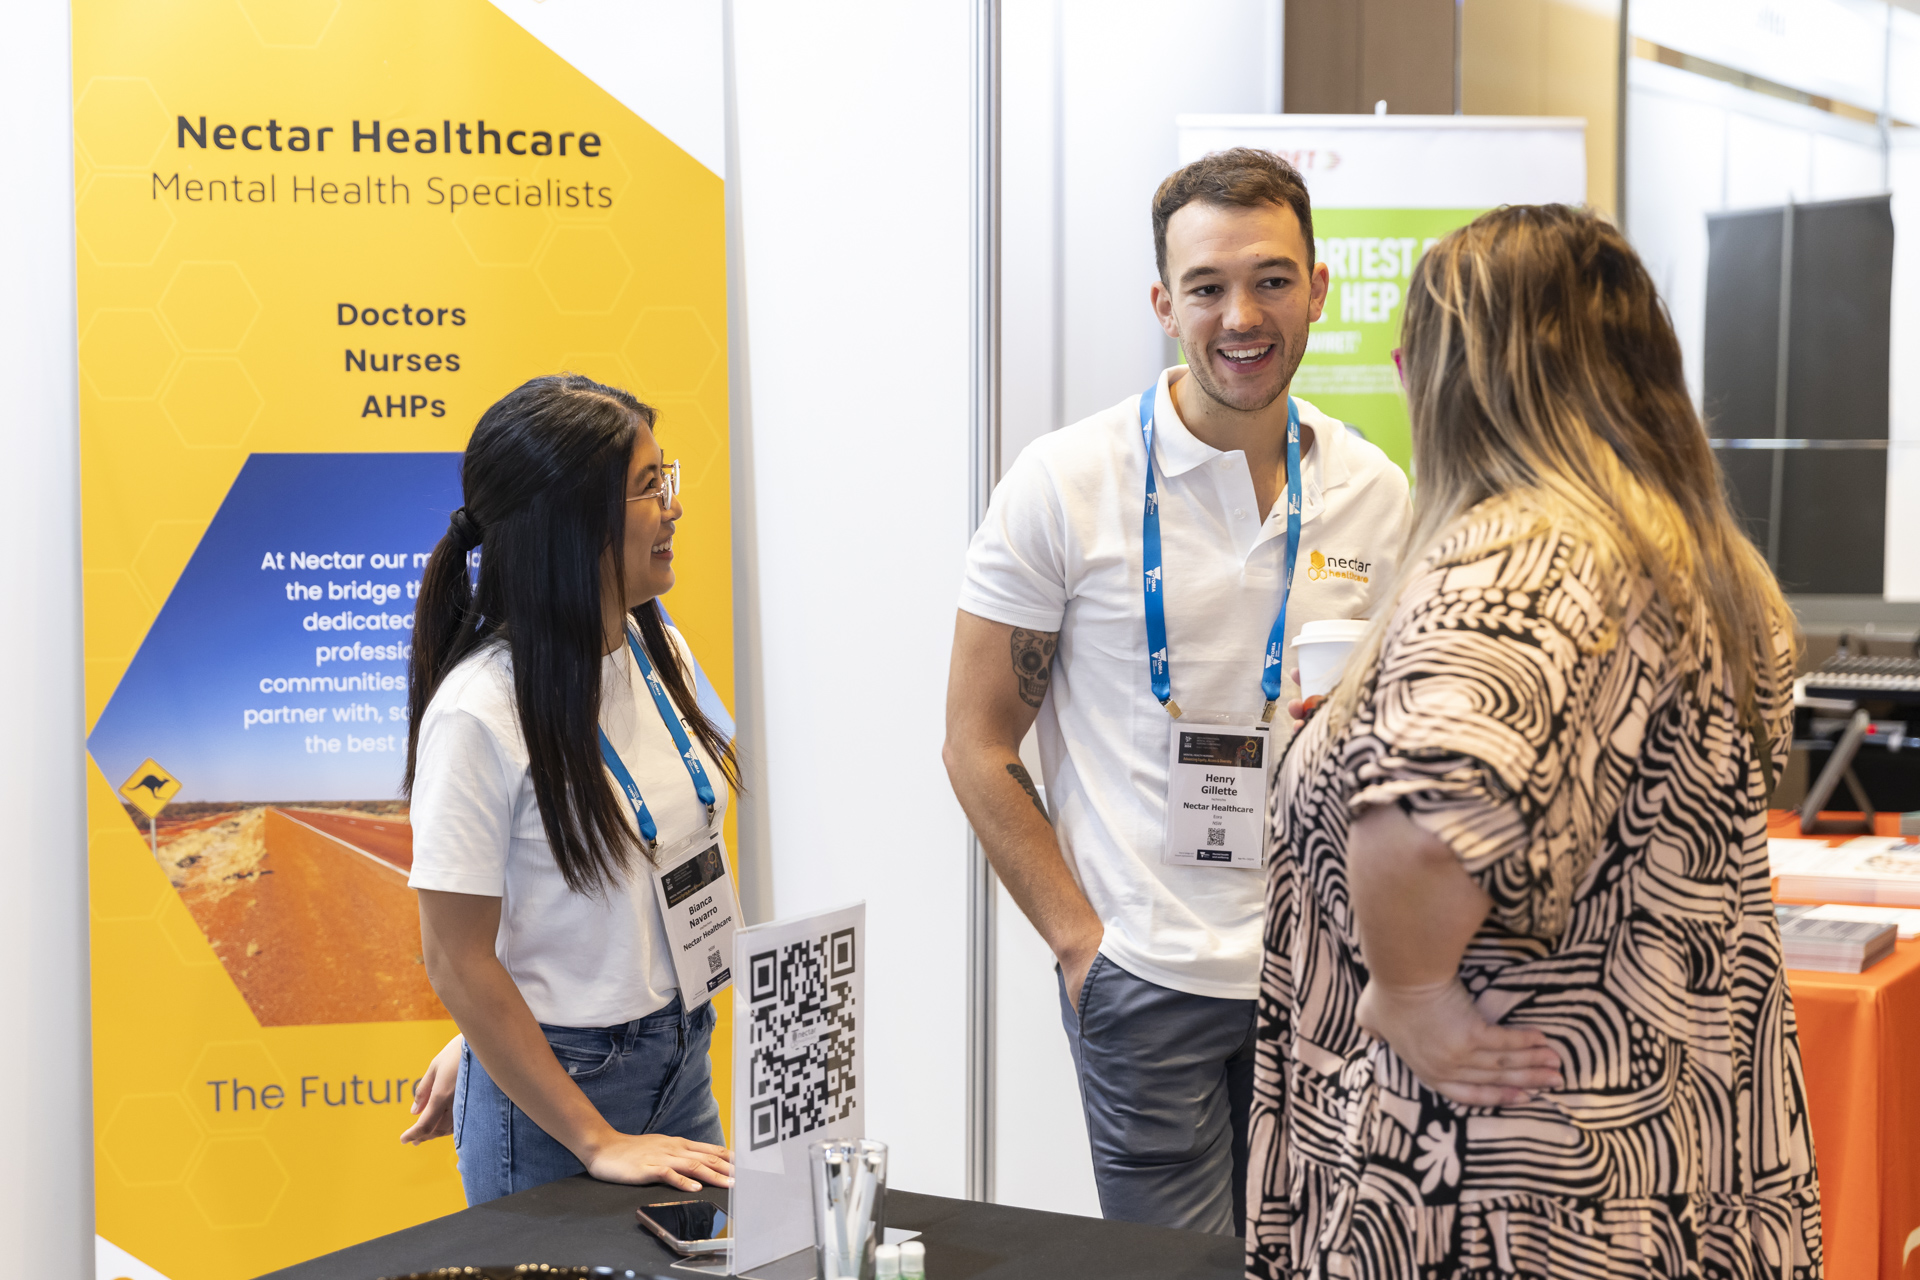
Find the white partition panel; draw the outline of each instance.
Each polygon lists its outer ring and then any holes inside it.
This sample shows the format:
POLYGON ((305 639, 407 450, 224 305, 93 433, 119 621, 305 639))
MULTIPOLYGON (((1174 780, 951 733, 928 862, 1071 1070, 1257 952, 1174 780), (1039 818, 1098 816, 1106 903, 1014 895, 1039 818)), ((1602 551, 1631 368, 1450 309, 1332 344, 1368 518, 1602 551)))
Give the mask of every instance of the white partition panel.
POLYGON ((6 119, 26 122, 12 145, 12 180, 32 196, 0 205, 0 235, 9 247, 0 274, 0 378, 7 389, 6 466, 0 472, 0 594, 9 624, 0 629, 0 662, 12 674, 0 721, 0 804, 12 822, 0 858, 9 891, 0 900, 0 1013, 17 1048, 0 1060, 0 1091, 14 1101, 0 1171, 0 1274, 81 1277, 94 1271, 92 1148, 87 967, 87 880, 83 822, 77 417, 72 149, 67 5, 49 3, 9 13, 7 38, 0 42, 0 99, 6 119))
MULTIPOLYGON (((1266 111, 1279 82, 1280 36, 1273 4, 1254 0, 1058 0, 1061 41, 1056 69, 1060 107, 1058 160, 1065 231, 1060 246, 1065 323, 1061 327, 1064 420, 1070 423, 1139 391, 1171 358, 1172 346, 1154 321, 1146 299, 1154 272, 1149 203, 1159 183, 1179 164, 1174 117, 1183 112, 1266 111)), ((1035 0, 1007 0, 1009 7, 1046 8, 1035 0)), ((1018 305, 1018 294, 1007 289, 1008 310, 1018 305)), ((1010 216, 1017 193, 1007 188, 1010 216)))
POLYGON ((751 822, 765 848, 744 852, 771 880, 770 912, 786 916, 864 900, 868 906, 867 1135, 891 1144, 893 1185, 952 1196, 964 1191, 966 827, 940 762, 947 661, 968 525, 970 13, 969 0, 846 0, 828 5, 736 0, 731 10, 738 230, 736 342, 744 341, 746 402, 736 406, 734 447, 751 472, 737 553, 745 583, 738 660, 760 703, 743 716, 743 746, 758 756, 751 822))
MULTIPOLYGON (((1151 313, 1147 295, 1154 273, 1149 204, 1158 183, 1180 163, 1175 117, 1184 112, 1258 112, 1277 107, 1281 87, 1280 0, 1004 0, 1002 50, 1002 468, 1035 438, 1139 391, 1171 357, 1171 347, 1151 313)), ((1064 1213, 1098 1215, 1088 1143, 1047 947, 1003 890, 997 890, 993 1200, 1064 1213)))

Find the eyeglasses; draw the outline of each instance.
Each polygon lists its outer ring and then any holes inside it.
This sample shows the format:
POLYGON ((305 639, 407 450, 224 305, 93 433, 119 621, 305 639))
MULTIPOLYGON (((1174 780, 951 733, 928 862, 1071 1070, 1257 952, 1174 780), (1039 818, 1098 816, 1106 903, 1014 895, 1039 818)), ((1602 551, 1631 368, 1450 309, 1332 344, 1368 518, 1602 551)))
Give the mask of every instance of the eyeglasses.
POLYGON ((670 511, 680 491, 680 463, 676 460, 665 464, 661 467, 656 487, 636 496, 628 497, 625 501, 631 503, 650 499, 657 500, 664 511, 670 511))

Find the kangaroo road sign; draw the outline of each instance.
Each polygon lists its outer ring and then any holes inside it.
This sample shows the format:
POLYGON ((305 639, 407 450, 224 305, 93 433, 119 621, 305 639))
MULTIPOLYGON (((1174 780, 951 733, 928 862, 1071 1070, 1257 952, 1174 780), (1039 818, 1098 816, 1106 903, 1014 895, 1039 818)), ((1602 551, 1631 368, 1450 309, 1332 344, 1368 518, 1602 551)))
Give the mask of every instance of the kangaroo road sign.
POLYGON ((181 782, 149 757, 119 788, 119 793, 141 812, 152 820, 181 789, 181 782))

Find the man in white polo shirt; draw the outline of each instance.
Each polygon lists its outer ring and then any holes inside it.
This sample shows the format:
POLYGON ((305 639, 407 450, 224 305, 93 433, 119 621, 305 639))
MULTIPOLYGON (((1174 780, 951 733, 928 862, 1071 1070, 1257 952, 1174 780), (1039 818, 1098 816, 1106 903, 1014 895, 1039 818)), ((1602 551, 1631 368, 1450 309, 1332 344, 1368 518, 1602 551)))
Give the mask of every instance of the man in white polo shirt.
POLYGON ((1288 391, 1328 292, 1328 268, 1314 263, 1310 201, 1297 171, 1270 153, 1239 149, 1206 157, 1167 178, 1152 204, 1159 277, 1149 295, 1157 316, 1188 357, 1140 395, 1034 442, 1009 469, 971 546, 952 656, 944 756, 956 792, 998 875, 1058 958, 1062 1012, 1080 1083, 1103 1213, 1108 1217, 1242 1235, 1265 875, 1259 870, 1266 776, 1287 732, 1292 638, 1306 621, 1363 617, 1400 551, 1408 516, 1407 479, 1380 451, 1288 391), (1020 761, 1019 746, 1036 717, 1046 805, 1020 761))

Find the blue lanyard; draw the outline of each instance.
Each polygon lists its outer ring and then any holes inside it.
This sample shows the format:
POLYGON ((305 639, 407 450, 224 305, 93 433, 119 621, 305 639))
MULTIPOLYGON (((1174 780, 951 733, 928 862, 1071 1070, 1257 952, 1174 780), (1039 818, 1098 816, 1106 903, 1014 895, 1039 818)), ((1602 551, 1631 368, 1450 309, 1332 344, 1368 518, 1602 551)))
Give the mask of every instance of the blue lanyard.
MULTIPOLYGON (((1157 382, 1140 397, 1139 417, 1147 454, 1143 526, 1143 581, 1151 692, 1176 720, 1182 713, 1172 698, 1164 602, 1164 580, 1157 494, 1153 462, 1154 406, 1157 395, 1157 382)), ((1301 530, 1300 434, 1297 404, 1289 395, 1287 427, 1287 524, 1285 570, 1280 608, 1268 637, 1261 683, 1266 703, 1262 721, 1271 722, 1282 686, 1286 612, 1297 558, 1301 530)))
MULTIPOLYGON (((700 801, 705 804, 710 822, 716 809, 716 796, 703 765, 664 687, 643 648, 629 629, 627 643, 642 673, 658 712, 673 738, 700 801)), ((599 742, 603 759, 621 787, 634 811, 640 832, 651 848, 658 844, 658 828, 637 785, 604 731, 599 728, 599 742)))

